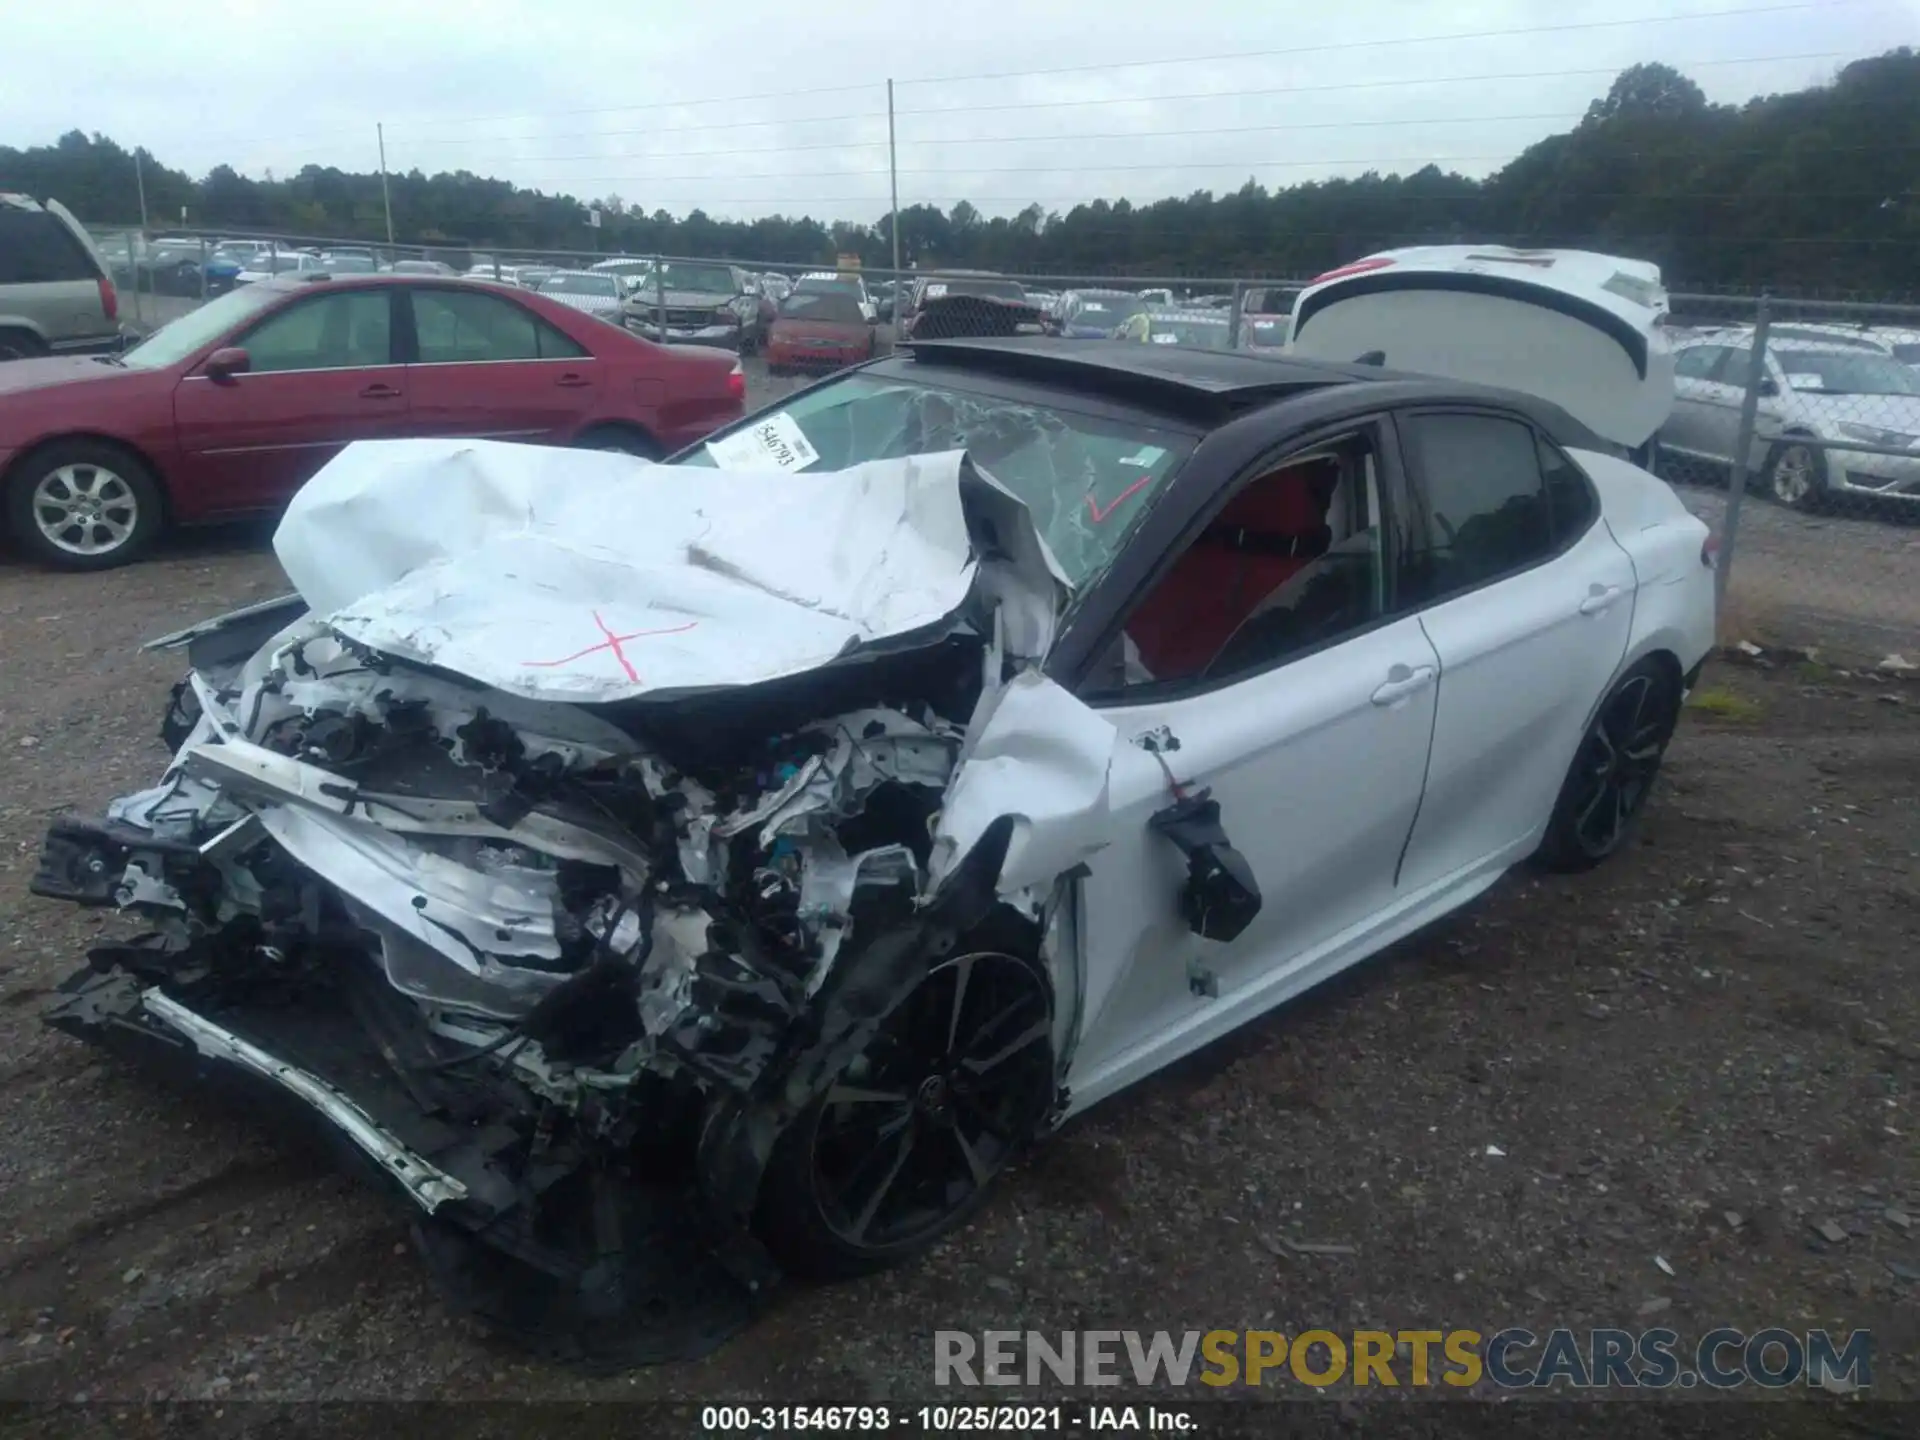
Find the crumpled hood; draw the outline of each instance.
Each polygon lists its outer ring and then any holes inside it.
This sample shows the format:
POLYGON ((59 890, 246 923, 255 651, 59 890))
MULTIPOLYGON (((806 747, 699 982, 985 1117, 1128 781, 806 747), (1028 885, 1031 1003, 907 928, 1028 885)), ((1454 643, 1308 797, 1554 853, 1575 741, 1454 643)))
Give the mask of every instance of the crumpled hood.
POLYGON ((880 461, 838 472, 685 469, 650 465, 621 455, 479 441, 428 439, 354 443, 297 493, 273 540, 281 565, 314 612, 346 640, 529 698, 589 703, 743 686, 806 672, 880 648, 934 642, 963 621, 978 591, 998 604, 1007 654, 1037 660, 1048 648, 1068 586, 1023 504, 956 452, 880 461))

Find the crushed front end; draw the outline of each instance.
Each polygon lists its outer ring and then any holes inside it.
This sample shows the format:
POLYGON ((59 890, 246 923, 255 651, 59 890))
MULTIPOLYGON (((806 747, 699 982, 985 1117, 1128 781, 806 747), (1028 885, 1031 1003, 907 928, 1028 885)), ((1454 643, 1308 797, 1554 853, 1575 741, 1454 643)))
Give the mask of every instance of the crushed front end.
MULTIPOLYGON (((775 1271, 697 1178, 701 1134, 822 1037, 822 989, 857 924, 912 923, 930 858, 932 819, 959 757, 963 728, 925 699, 837 708, 766 736, 690 705, 674 724, 516 697, 353 647, 293 603, 242 615, 189 636, 194 668, 171 697, 164 728, 177 753, 156 787, 114 801, 102 821, 57 820, 46 838, 34 892, 138 916, 146 933, 95 949, 47 1015, 56 1028, 205 1075, 237 1077, 291 1105, 414 1206, 422 1252, 460 1300, 539 1346, 627 1362, 702 1351, 735 1329, 775 1271)), ((771 702, 793 715, 900 682, 924 696, 942 686, 883 663, 841 689, 817 684, 771 702)), ((962 720, 969 696, 947 685, 962 720)))
MULTIPOLYGON (((274 543, 299 592, 153 642, 189 657, 161 724, 174 757, 156 785, 50 828, 33 891, 137 918, 142 933, 95 948, 47 1013, 53 1026, 286 1107, 408 1204, 423 1257, 455 1302, 540 1351, 621 1365, 702 1353, 742 1325, 781 1270, 755 1235, 781 1233, 764 1208, 808 1115, 815 1125, 939 971, 954 1010, 930 1061, 965 1091, 997 1159, 1058 1113, 1077 995, 1055 1004, 1057 962, 1077 964, 1072 945, 1047 944, 1073 864, 1099 841, 1112 730, 1041 674, 1064 584, 1022 505, 954 452, 809 477, 705 475, 490 442, 407 442, 351 446, 298 495, 274 543), (1014 927, 1004 1007, 953 948, 990 920, 1014 927), (963 994, 979 1036, 971 1053, 959 1040, 963 994)), ((912 1124, 933 1125, 961 1179, 934 1212, 956 1216, 987 1181, 941 1081, 913 1100, 912 1124)))

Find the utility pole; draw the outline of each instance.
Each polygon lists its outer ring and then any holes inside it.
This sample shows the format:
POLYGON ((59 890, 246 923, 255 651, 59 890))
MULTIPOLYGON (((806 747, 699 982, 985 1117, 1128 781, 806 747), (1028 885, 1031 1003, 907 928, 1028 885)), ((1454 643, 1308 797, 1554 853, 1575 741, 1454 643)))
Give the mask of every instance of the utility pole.
POLYGON ((133 153, 140 214, 141 228, 144 233, 148 226, 148 216, 144 185, 142 162, 139 147, 133 153))
POLYGON ((394 246, 394 230, 391 209, 384 144, 384 132, 383 123, 377 122, 376 127, 379 149, 380 169, 388 246, 390 253, 394 246))
POLYGON ((897 154, 895 138, 894 84, 891 78, 887 82, 891 210, 890 227, 892 247, 892 266, 894 273, 896 297, 901 272, 900 223, 897 178, 897 154))

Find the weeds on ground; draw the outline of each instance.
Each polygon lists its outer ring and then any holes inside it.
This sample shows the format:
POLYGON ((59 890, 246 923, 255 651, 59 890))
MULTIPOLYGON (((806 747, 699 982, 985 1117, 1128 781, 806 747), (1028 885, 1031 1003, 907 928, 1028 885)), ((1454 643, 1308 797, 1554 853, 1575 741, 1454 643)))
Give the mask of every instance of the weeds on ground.
POLYGON ((1756 722, 1761 716, 1762 708, 1758 703, 1722 687, 1698 689, 1688 699, 1687 708, 1719 720, 1738 723, 1756 722))

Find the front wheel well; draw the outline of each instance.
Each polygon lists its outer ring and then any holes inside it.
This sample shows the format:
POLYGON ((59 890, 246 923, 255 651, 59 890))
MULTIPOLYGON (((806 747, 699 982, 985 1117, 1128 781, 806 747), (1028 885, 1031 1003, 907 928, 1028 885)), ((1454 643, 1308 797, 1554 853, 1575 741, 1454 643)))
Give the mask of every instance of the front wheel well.
POLYGON ((0 493, 4 493, 33 460, 48 449, 57 445, 79 442, 104 446, 120 451, 139 463, 151 478, 161 501, 163 519, 171 524, 173 517, 173 503, 166 474, 150 454, 120 437, 87 431, 72 431, 42 438, 20 453, 0 477, 0 493))

